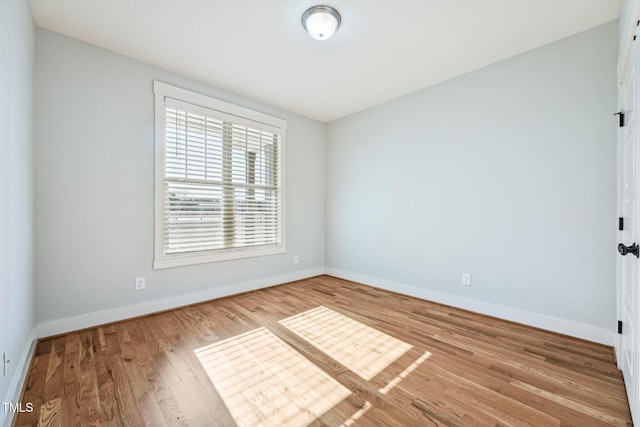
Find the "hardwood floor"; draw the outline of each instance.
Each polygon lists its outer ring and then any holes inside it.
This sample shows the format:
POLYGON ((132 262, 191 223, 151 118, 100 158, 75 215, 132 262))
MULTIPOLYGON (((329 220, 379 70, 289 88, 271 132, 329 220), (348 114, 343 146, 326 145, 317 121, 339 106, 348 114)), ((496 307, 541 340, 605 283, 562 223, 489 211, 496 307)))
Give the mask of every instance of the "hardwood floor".
POLYGON ((22 403, 33 402, 34 412, 19 414, 14 421, 15 426, 51 425, 140 426, 328 425, 395 426, 463 426, 486 425, 579 426, 632 425, 621 374, 616 367, 612 348, 388 292, 327 276, 323 276, 39 341, 24 389, 22 403))

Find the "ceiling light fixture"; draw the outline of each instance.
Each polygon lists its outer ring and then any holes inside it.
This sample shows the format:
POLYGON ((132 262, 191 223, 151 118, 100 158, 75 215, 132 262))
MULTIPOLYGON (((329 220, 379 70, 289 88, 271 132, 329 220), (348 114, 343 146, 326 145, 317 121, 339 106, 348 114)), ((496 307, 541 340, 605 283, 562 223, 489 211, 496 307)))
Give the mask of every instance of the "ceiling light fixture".
POLYGON ((341 17, 337 10, 329 6, 321 5, 317 5, 306 10, 302 16, 302 25, 312 38, 319 40, 326 40, 333 36, 339 27, 341 22, 341 17))

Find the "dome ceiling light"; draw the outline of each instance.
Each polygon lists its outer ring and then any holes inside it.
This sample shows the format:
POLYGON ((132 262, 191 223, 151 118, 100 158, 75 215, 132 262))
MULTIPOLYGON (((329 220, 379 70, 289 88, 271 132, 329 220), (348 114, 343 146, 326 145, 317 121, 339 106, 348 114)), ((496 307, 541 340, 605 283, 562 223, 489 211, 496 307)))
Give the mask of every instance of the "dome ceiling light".
POLYGON ((312 38, 319 40, 326 40, 332 37, 339 27, 341 22, 341 17, 337 10, 329 6, 323 5, 317 5, 306 10, 302 16, 302 25, 312 38))

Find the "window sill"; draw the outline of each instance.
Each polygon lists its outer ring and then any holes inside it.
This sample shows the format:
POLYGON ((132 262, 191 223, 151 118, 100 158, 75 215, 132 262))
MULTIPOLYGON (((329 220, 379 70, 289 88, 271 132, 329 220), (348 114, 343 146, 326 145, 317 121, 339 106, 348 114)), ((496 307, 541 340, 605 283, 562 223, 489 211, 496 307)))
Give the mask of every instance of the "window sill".
POLYGON ((271 247, 260 249, 242 250, 214 253, 210 253, 199 255, 180 255, 157 260, 153 261, 153 270, 175 267, 214 262, 238 259, 263 256, 286 253, 286 247, 284 246, 271 247))

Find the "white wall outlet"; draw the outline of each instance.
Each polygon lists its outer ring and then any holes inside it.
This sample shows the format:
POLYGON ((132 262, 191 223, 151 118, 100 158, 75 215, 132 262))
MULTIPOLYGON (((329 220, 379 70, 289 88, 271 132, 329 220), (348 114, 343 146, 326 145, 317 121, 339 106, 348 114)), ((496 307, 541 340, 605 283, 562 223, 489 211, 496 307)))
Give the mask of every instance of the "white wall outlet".
POLYGON ((7 375, 8 368, 8 364, 10 361, 8 357, 8 350, 5 349, 2 354, 2 375, 5 376, 7 375))
POLYGON ((145 289, 146 284, 145 283, 145 277, 137 277, 135 280, 135 289, 136 291, 145 289))
POLYGON ((293 258, 293 263, 295 264, 299 263, 299 255, 294 255, 293 258))
POLYGON ((462 279, 461 281, 462 285, 469 286, 471 286, 471 275, 467 273, 463 273, 462 275, 462 279))

